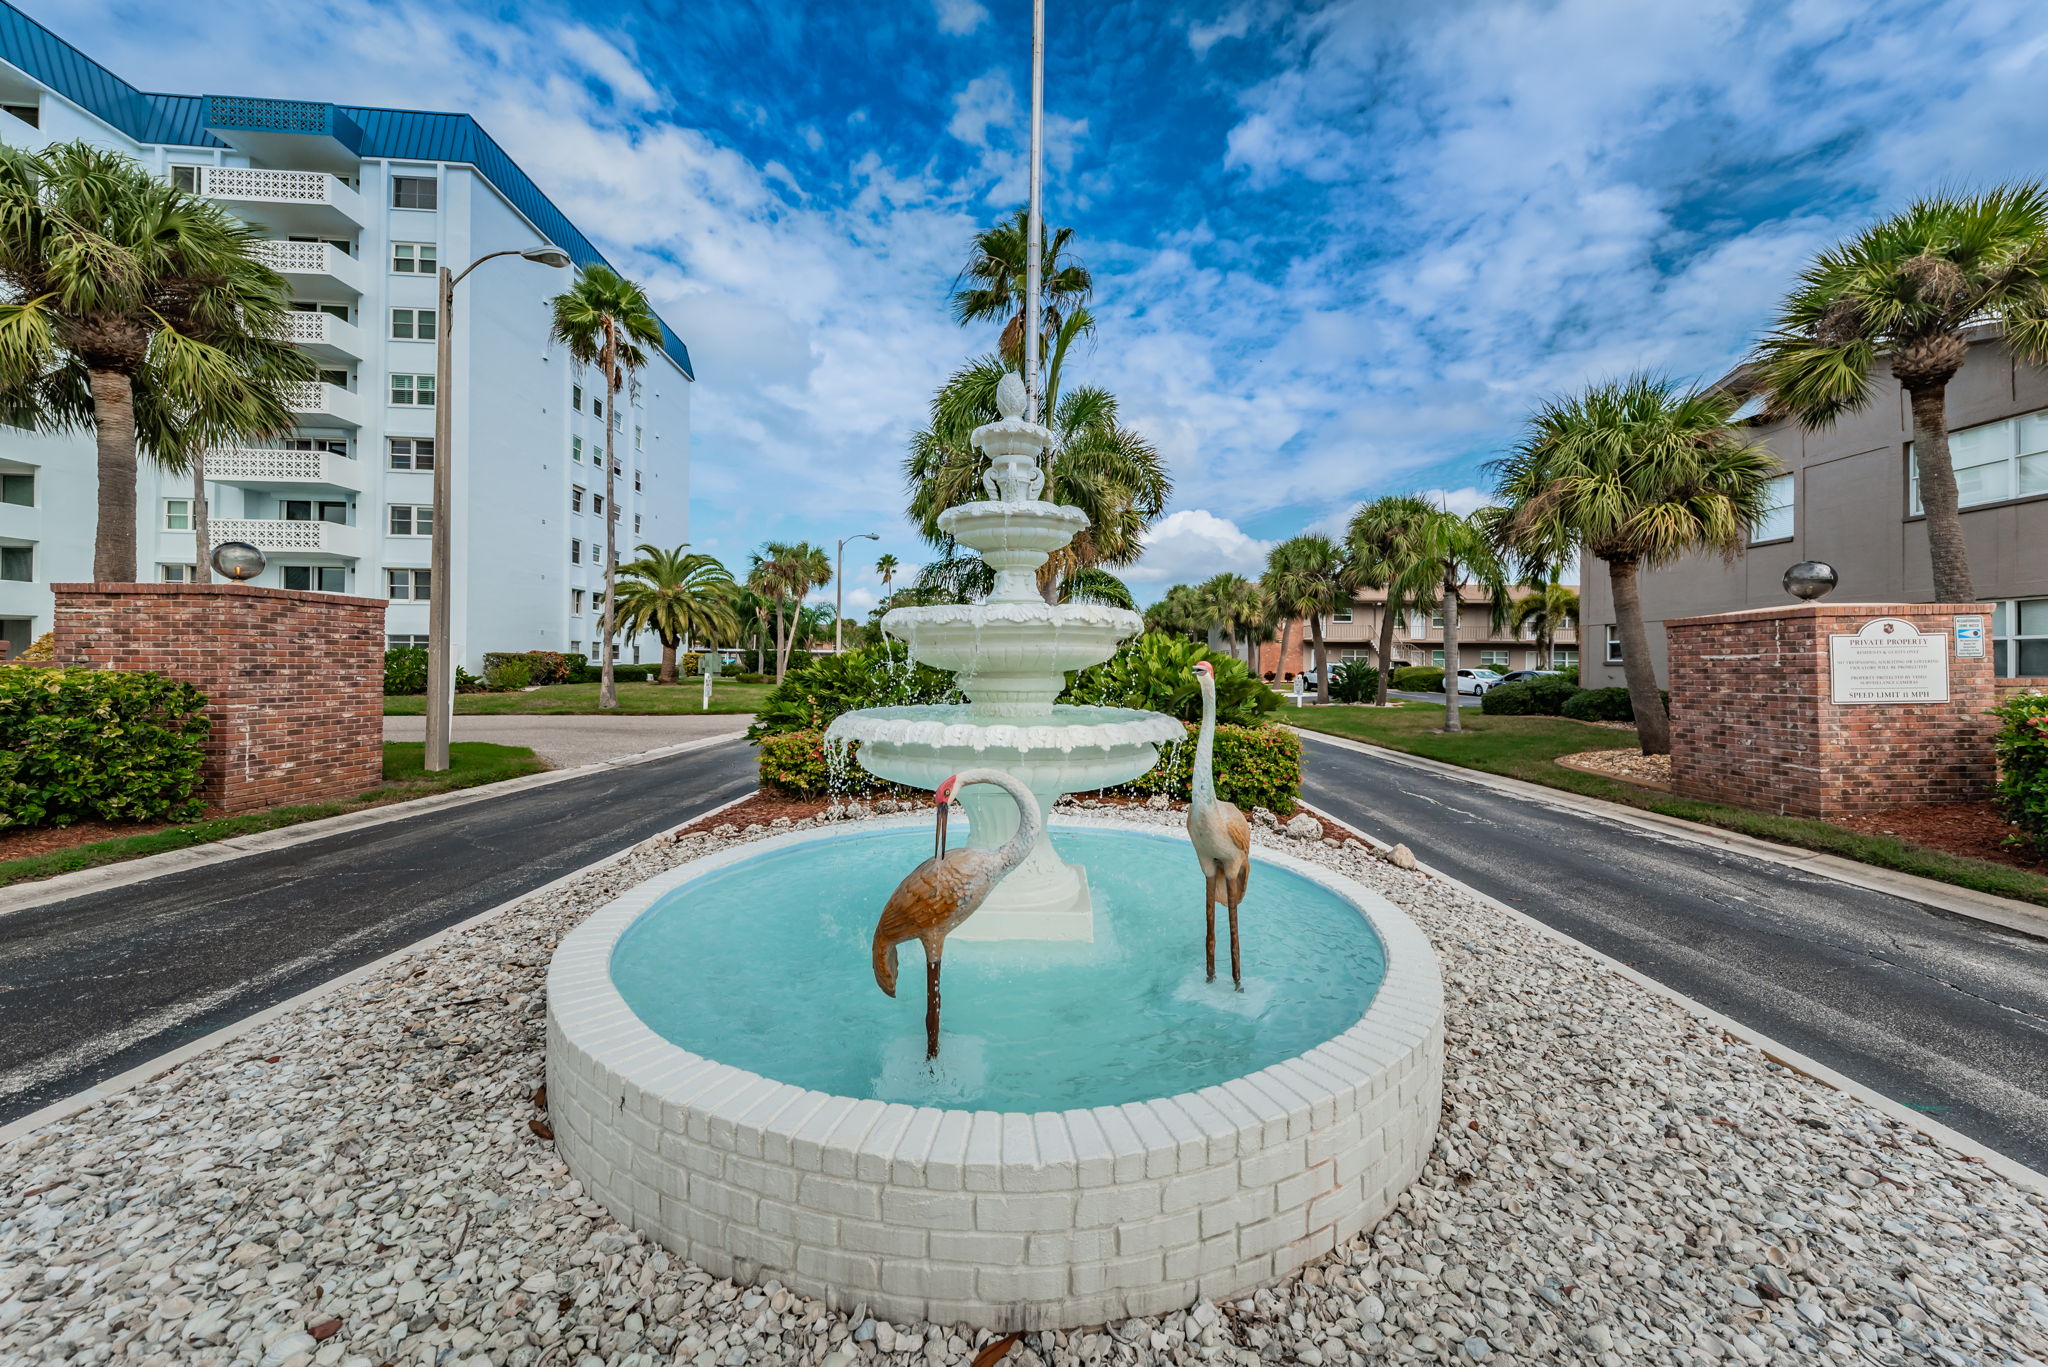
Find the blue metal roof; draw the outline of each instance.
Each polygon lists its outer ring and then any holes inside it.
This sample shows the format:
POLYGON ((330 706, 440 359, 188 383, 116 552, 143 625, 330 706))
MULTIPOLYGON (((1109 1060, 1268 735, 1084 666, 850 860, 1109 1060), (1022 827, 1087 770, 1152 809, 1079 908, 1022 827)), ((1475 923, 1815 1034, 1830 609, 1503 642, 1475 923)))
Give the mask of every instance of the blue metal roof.
MULTIPOLYGON (((5 1, 0 0, 0 58, 137 140, 150 143, 215 148, 228 145, 207 130, 214 127, 285 133, 322 132, 353 148, 359 156, 471 164, 549 240, 567 250, 579 266, 606 262, 603 256, 469 114, 395 110, 251 97, 174 95, 139 91, 5 1)), ((687 347, 663 320, 664 352, 693 380, 694 372, 687 347)))

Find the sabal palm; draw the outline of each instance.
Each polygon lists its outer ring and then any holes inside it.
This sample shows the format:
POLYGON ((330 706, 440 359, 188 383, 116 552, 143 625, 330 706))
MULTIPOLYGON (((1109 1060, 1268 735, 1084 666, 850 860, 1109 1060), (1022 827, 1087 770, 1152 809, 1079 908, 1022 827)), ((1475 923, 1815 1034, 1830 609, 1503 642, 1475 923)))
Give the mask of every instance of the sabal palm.
POLYGON ((1533 625, 1539 668, 1551 668, 1554 637, 1559 630, 1566 629, 1576 620, 1580 607, 1579 594, 1573 589, 1553 580, 1537 582, 1534 593, 1515 600, 1510 611, 1509 624, 1518 635, 1533 625))
MULTIPOLYGON (((1028 257, 1028 211, 1020 209, 1014 215, 976 233, 968 262, 955 281, 952 302, 955 319, 961 324, 1003 320, 998 352, 1014 369, 1022 369, 1025 293, 1028 257)), ((1055 228, 1041 241, 1041 272, 1042 326, 1048 343, 1059 336, 1065 323, 1092 292, 1092 276, 1067 253, 1074 231, 1070 228, 1055 228)))
POLYGON ((663 344, 661 324, 641 287, 600 263, 584 267, 575 284, 552 299, 551 337, 563 343, 574 362, 599 369, 605 387, 605 573, 602 670, 599 703, 601 710, 617 707, 615 677, 615 586, 618 558, 615 438, 617 397, 630 375, 646 364, 649 351, 663 344))
POLYGON ((1974 600, 1947 432, 1945 390, 1969 353, 1964 328, 1986 322, 1999 323, 2011 354, 2034 365, 2048 363, 2048 189, 2026 182, 1971 196, 1939 195, 1923 200, 1815 257, 1781 307, 1776 325, 1758 347, 1754 369, 1773 411, 1793 416, 1808 429, 1822 428, 1873 400, 1872 372, 1881 357, 1909 398, 1936 598, 1949 603, 1974 600))
POLYGON ((1406 593, 1420 561, 1419 531, 1436 510, 1413 495, 1388 495, 1357 508, 1347 526, 1346 550, 1359 585, 1384 591, 1376 650, 1379 675, 1376 692, 1376 705, 1387 706, 1396 626, 1402 616, 1417 600, 1406 593))
POLYGON ((1765 511, 1767 482, 1780 471, 1775 459, 1728 424, 1738 400, 1725 392, 1682 387, 1668 380, 1638 374, 1547 403, 1531 418, 1517 447, 1494 465, 1506 510, 1500 538, 1527 560, 1558 564, 1578 550, 1605 562, 1612 590, 1624 668, 1644 754, 1669 753, 1669 724, 1655 681, 1639 594, 1638 573, 1704 550, 1731 556, 1743 547, 1765 511))
POLYGON ((884 553, 877 560, 875 570, 882 583, 886 595, 900 566, 898 558, 889 553, 884 553))
MULTIPOLYGON (((1059 392, 1057 355, 1047 374, 1047 414, 1055 442, 1046 459, 1045 500, 1081 507, 1091 525, 1040 569, 1040 588, 1049 603, 1059 601, 1061 582, 1082 569, 1130 564, 1142 554, 1144 533, 1163 510, 1173 487, 1160 454, 1140 434, 1120 423, 1116 398, 1099 388, 1083 387, 1063 395, 1059 392)), ((1007 368, 997 357, 985 357, 958 371, 934 397, 928 425, 914 436, 903 467, 912 491, 910 511, 928 542, 945 551, 950 541, 936 524, 940 513, 957 504, 986 497, 980 482, 985 459, 971 444, 972 429, 996 419, 995 391, 1007 368)))
POLYGON ((290 297, 282 277, 251 255, 255 234, 212 205, 156 179, 134 159, 78 141, 32 151, 0 146, 0 388, 0 423, 39 432, 94 431, 97 449, 98 507, 93 573, 100 582, 135 579, 137 455, 180 473, 205 449, 276 436, 292 428, 287 386, 313 378, 317 371, 282 337, 290 297))
POLYGON ((737 586, 728 569, 712 555, 688 552, 687 545, 667 550, 645 542, 636 548, 636 559, 620 567, 617 594, 618 619, 628 634, 651 630, 662 644, 662 657, 658 683, 676 683, 676 650, 686 638, 702 638, 713 643, 738 631, 732 596, 737 586))
POLYGON ((1206 633, 1208 622, 1198 591, 1193 585, 1175 584, 1167 589, 1160 599, 1146 609, 1144 614, 1146 631, 1200 637, 1206 633))
POLYGON ((1266 601, 1258 586, 1243 575, 1226 572, 1212 577, 1195 588, 1195 596, 1201 607, 1212 649, 1218 648, 1217 636, 1229 637, 1231 654, 1236 654, 1239 642, 1250 633, 1265 614, 1266 601))
MULTIPOLYGON (((1290 538, 1272 549, 1262 584, 1286 620, 1306 619, 1313 645, 1318 701, 1326 704, 1330 699, 1327 643, 1322 630, 1323 618, 1351 605, 1358 581, 1353 565, 1330 537, 1315 532, 1290 538)), ((1282 641, 1283 664, 1286 643, 1282 641)))
POLYGON ((795 615, 802 613, 808 592, 832 582, 831 559, 826 551, 806 541, 793 543, 770 542, 752 557, 748 586, 774 603, 775 627, 775 673, 778 683, 785 677, 796 623, 788 608, 793 605, 795 615))
POLYGON ((1403 598, 1420 603, 1436 595, 1444 621, 1443 636, 1447 733, 1463 730, 1457 672, 1460 667, 1459 633, 1464 585, 1474 584, 1486 595, 1493 623, 1497 627, 1505 618, 1510 600, 1508 570, 1489 532, 1487 509, 1466 517, 1438 507, 1416 522, 1412 530, 1415 561, 1400 585, 1403 598))

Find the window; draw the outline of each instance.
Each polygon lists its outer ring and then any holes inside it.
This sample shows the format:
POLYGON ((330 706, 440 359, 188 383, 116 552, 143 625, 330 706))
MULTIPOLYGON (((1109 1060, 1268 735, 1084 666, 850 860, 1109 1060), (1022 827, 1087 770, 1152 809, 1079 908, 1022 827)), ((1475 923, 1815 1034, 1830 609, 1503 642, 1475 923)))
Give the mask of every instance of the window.
POLYGON ((0 105, 0 109, 32 127, 40 127, 40 115, 39 106, 32 104, 7 103, 0 105))
POLYGON ((593 416, 599 418, 603 418, 603 402, 593 396, 591 403, 591 411, 593 416))
POLYGON ((579 436, 574 436, 572 440, 572 460, 578 462, 583 461, 583 439, 579 436))
POLYGON ((571 497, 571 513, 580 513, 584 510, 585 489, 580 486, 572 486, 571 497))
POLYGON ((430 596, 430 571, 426 569, 387 569, 387 595, 391 600, 410 601, 426 601, 430 596))
POLYGON ((1412 638, 1423 638, 1427 632, 1427 625, 1424 615, 1419 612, 1410 612, 1408 616, 1409 620, 1409 631, 1412 638))
POLYGON ((643 487, 642 484, 642 473, 637 468, 633 473, 633 486, 635 492, 641 492, 643 487))
POLYGON ((160 564, 159 569, 159 581, 165 583, 197 583, 196 565, 188 564, 160 564))
POLYGON ((1790 473, 1771 478, 1765 485, 1765 513, 1752 534, 1751 545, 1791 538, 1794 534, 1795 514, 1795 477, 1790 473))
POLYGON ((581 384, 574 384, 572 388, 572 406, 575 411, 582 411, 584 401, 583 390, 581 384))
POLYGON ((583 645, 581 641, 572 639, 568 644, 568 653, 579 655, 584 653, 583 649, 583 645))
POLYGON ((634 427, 634 444, 636 449, 643 448, 643 428, 637 425, 634 427))
POLYGON ((22 582, 33 581, 34 546, 0 546, 0 580, 22 582))
POLYGON ((1509 650, 1500 648, 1486 648, 1479 651, 1480 666, 1506 670, 1509 666, 1509 650))
POLYGON ((1559 669, 1576 668, 1579 662, 1579 653, 1577 647, 1553 646, 1552 650, 1551 667, 1559 669))
POLYGON ((582 564, 582 541, 572 538, 570 545, 570 558, 572 564, 582 564))
POLYGON ((1446 652, 1442 649, 1433 649, 1431 653, 1431 664, 1438 668, 1445 668, 1446 652))
POLYGON ((387 649, 428 648, 429 637, 424 634, 393 634, 387 636, 387 649))
POLYGON ((435 274, 437 270, 437 248, 436 244, 398 242, 393 244, 391 269, 394 273, 435 274))
MULTIPOLYGON (((1959 505, 1965 507, 2048 494, 2048 410, 1949 433, 1950 451, 1958 485, 1959 505)), ((1911 508, 1914 515, 1925 513, 1921 502, 1917 466, 1908 443, 1909 467, 1912 473, 1911 508)))
POLYGON ((633 521, 633 530, 636 535, 640 534, 642 529, 642 520, 640 514, 635 514, 633 521))
POLYGON ((1609 664, 1618 664, 1623 663, 1622 646, 1617 625, 1610 624, 1605 627, 1605 662, 1609 664))
POLYGON ((35 506, 36 478, 33 473, 0 474, 0 503, 35 506))
POLYGON ((389 468, 397 470, 431 471, 435 466, 434 438, 389 438, 388 442, 389 454, 389 468))
POLYGON ((318 520, 338 524, 346 524, 346 503, 338 500, 330 501, 294 500, 282 500, 283 518, 290 521, 307 521, 318 520))
POLYGON ((391 324, 390 335, 393 340, 436 340, 438 315, 436 309, 418 308, 393 308, 391 312, 391 324))
POLYGON ((1992 633, 1994 640, 1994 673, 2000 677, 2025 677, 2048 676, 2048 598, 2001 601, 1995 605, 1992 633))
POLYGON ((165 499, 163 529, 173 531, 189 531, 193 529, 192 514, 192 499, 165 499))
POLYGON ((1429 624, 1432 629, 1441 630, 1445 625, 1445 615, 1441 609, 1431 611, 1429 618, 1429 624))
POLYGON ((318 371, 318 379, 323 383, 330 384, 343 389, 350 388, 350 377, 347 369, 333 369, 323 368, 318 371))
POLYGON ((433 512, 431 505, 410 505, 394 504, 388 508, 389 534, 396 536, 426 536, 432 534, 433 512))
MULTIPOLYGON (((1333 611, 1330 620, 1334 623, 1351 623, 1354 619, 1354 611, 1353 606, 1347 605, 1333 611)), ((637 486, 637 474, 636 476, 636 488, 637 486)))
POLYGON ((605 501, 602 494, 592 495, 592 510, 594 515, 603 516, 605 508, 605 501))
POLYGON ((303 301, 296 301, 291 304, 292 311, 306 313, 322 313, 335 317, 344 322, 350 321, 350 309, 345 305, 303 301))
POLYGON ((438 180, 427 177, 393 176, 392 181, 392 208, 435 211, 438 207, 438 180))
POLYGON ((280 443, 281 449, 301 451, 319 451, 352 458, 346 440, 340 439, 306 438, 288 438, 280 443))
POLYGON ((433 406, 435 402, 435 377, 431 375, 411 374, 391 374, 390 379, 390 402, 394 405, 433 406))
POLYGON ((202 167, 195 165, 174 165, 169 166, 169 177, 172 184, 176 189, 194 194, 198 193, 202 167))
POLYGON ((288 565, 283 567, 283 586, 288 589, 334 593, 346 593, 346 570, 337 566, 300 566, 288 565))
POLYGON ((571 593, 572 603, 572 615, 581 615, 584 610, 585 591, 581 589, 573 589, 571 593))

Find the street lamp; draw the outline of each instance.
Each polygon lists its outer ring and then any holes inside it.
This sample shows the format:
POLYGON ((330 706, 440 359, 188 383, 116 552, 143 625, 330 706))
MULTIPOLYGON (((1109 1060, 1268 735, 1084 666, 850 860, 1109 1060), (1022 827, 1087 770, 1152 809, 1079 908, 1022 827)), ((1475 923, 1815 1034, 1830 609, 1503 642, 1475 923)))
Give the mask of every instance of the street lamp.
POLYGON ((452 607, 450 564, 452 553, 452 344, 454 291, 457 284, 482 263, 508 254, 558 269, 571 265, 569 253, 551 243, 530 250, 507 249, 482 255, 457 274, 444 265, 439 269, 435 406, 435 449, 429 594, 429 650, 424 768, 431 773, 448 770, 455 674, 451 645, 452 607))
POLYGON ((843 552, 845 544, 851 540, 865 539, 879 541, 878 534, 864 533, 841 538, 837 541, 835 573, 835 656, 843 652, 843 552))

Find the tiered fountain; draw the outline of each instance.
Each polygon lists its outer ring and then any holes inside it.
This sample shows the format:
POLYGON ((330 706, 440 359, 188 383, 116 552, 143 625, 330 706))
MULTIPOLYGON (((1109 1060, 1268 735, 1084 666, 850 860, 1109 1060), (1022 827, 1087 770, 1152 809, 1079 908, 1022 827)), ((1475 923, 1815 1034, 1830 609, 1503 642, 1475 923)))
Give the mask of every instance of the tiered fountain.
MULTIPOLYGON (((883 617, 883 631, 908 643, 912 659, 956 674, 967 704, 907 706, 854 711, 831 723, 827 744, 859 743, 859 763, 876 776, 928 790, 963 768, 982 766, 1007 770, 1034 793, 1049 829, 1051 809, 1060 794, 1102 788, 1136 779, 1154 766, 1160 744, 1186 738, 1180 722, 1160 714, 1129 709, 1054 705, 1068 671, 1105 661, 1122 641, 1143 630, 1140 614, 1101 604, 1049 604, 1036 587, 1039 567, 1088 526, 1082 509, 1039 500, 1045 477, 1040 462, 1053 434, 1024 417, 1028 396, 1013 372, 997 388, 998 421, 976 428, 971 437, 991 462, 982 482, 991 499, 954 506, 939 516, 940 529, 981 554, 996 572, 993 591, 980 605, 897 608, 883 617)), ((1094 921, 1086 871, 1059 859, 1047 835, 953 938, 1091 941, 1094 921)), ((1015 833, 1018 816, 1008 795, 977 785, 962 792, 975 847, 995 848, 1015 833)))

